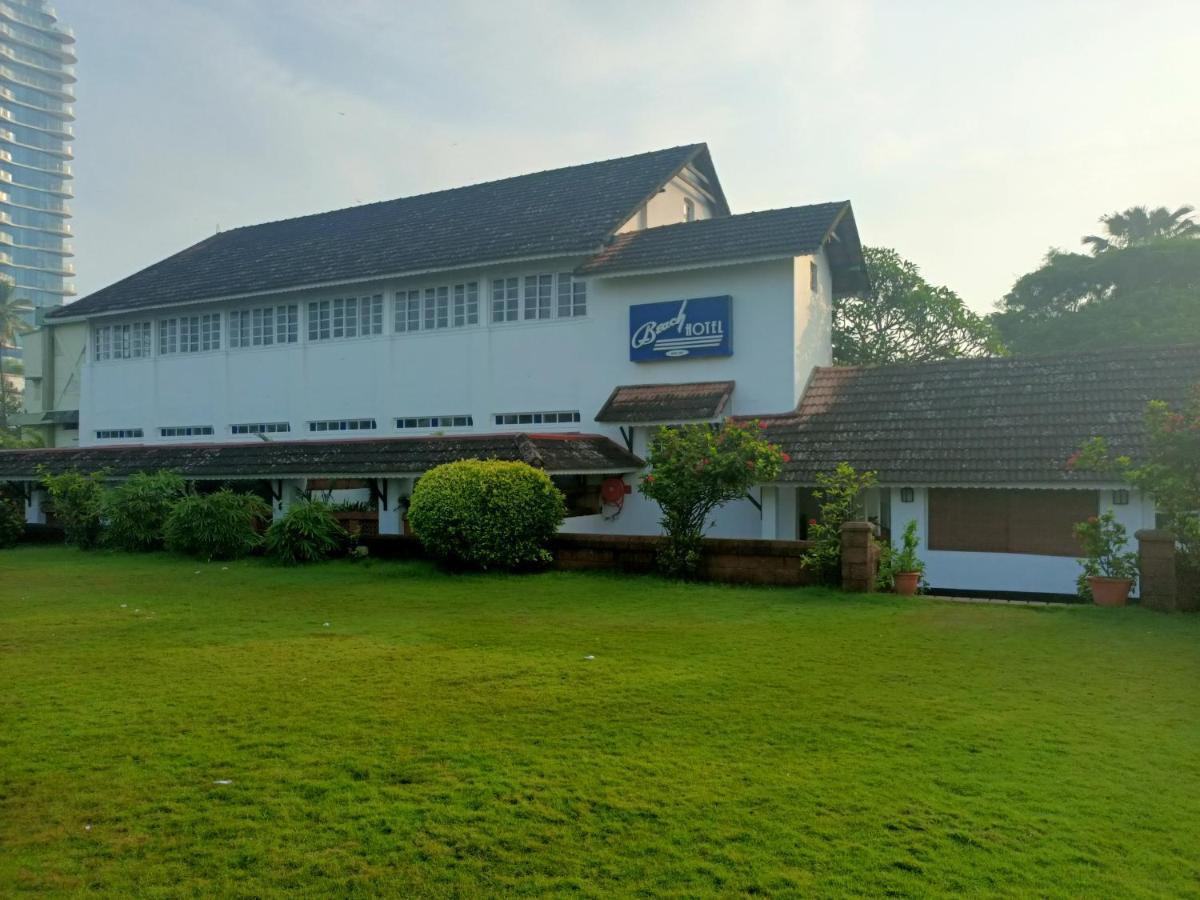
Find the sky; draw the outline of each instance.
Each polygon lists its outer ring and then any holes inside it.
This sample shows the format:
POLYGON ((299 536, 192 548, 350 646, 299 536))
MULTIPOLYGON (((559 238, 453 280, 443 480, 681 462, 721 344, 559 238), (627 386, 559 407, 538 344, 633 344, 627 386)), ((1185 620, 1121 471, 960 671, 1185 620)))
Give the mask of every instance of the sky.
POLYGON ((81 298, 221 229, 706 140, 734 213, 849 198, 865 244, 892 247, 984 313, 1053 246, 1074 250, 1102 214, 1134 205, 1200 204, 1200 93, 1195 85, 1200 2, 1121 2, 869 0, 608 1, 414 2, 375 0, 59 0, 54 4, 77 38, 74 240, 81 298))

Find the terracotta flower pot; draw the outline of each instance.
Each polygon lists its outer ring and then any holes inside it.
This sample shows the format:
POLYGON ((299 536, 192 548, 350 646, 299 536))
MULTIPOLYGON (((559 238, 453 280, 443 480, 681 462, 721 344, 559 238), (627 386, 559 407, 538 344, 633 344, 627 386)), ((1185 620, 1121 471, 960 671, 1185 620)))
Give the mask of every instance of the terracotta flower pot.
POLYGON ((1096 605, 1110 607, 1125 606, 1132 586, 1132 579, 1113 578, 1096 576, 1089 576, 1087 580, 1096 605))
POLYGON ((920 582, 921 573, 917 572, 901 572, 894 575, 894 583, 895 593, 902 596, 915 596, 920 582))

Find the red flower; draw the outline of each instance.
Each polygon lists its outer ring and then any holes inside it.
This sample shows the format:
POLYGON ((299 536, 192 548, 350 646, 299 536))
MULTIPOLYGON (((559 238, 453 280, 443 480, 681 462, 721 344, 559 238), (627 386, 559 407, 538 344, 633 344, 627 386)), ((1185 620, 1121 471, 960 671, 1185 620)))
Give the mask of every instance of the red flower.
POLYGON ((757 424, 757 427, 761 430, 765 429, 767 427, 765 422, 758 420, 756 424, 757 424))
POLYGON ((819 521, 815 518, 811 518, 807 521, 809 525, 817 525, 819 521))
POLYGON ((781 454, 781 458, 784 463, 790 462, 792 458, 788 453, 784 452, 781 454))
POLYGON ((654 477, 651 473, 651 475, 646 475, 644 480, 649 483, 653 483, 654 479, 654 477))
POLYGON ((1096 524, 1099 522, 1099 518, 1094 515, 1088 518, 1087 521, 1092 524, 1096 524))
POLYGON ((1078 463, 1082 455, 1082 451, 1075 451, 1066 461, 1066 470, 1073 470, 1078 463))

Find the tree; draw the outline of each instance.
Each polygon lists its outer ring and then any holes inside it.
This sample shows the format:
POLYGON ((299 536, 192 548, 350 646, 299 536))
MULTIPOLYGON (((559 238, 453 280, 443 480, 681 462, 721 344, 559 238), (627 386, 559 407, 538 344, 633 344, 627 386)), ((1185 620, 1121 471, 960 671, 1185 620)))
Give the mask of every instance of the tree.
POLYGON ((7 377, 5 370, 4 347, 14 347, 18 336, 31 330, 25 320, 25 315, 33 308, 29 301, 17 298, 13 284, 6 279, 0 277, 0 432, 7 429, 8 414, 16 411, 16 405, 10 395, 7 377))
POLYGON ((929 284, 921 275, 917 266, 890 249, 867 247, 864 251, 871 287, 861 295, 835 299, 833 317, 835 363, 846 365, 872 365, 896 362, 912 362, 1003 353, 1003 348, 996 333, 988 321, 969 310, 959 296, 948 288, 929 284))
POLYGON ((1187 237, 1170 237, 1111 248, 1093 256, 1052 250, 1040 268, 1020 278, 999 304, 993 322, 1013 354, 1048 353, 1074 350, 1200 342, 1200 241, 1187 237))
POLYGON ((753 485, 775 481, 789 456, 761 436, 759 422, 743 424, 727 420, 718 430, 704 423, 660 428, 650 444, 648 456, 650 471, 642 480, 639 491, 659 504, 662 511, 661 524, 666 534, 666 542, 659 554, 659 564, 664 574, 673 577, 693 577, 699 569, 703 536, 713 510, 744 497, 753 485))
POLYGON ((1094 256, 1112 250, 1147 244, 1164 238, 1185 237, 1200 237, 1200 225, 1190 219, 1195 210, 1194 206, 1184 205, 1172 211, 1165 207, 1158 207, 1151 210, 1144 206, 1136 206, 1104 216, 1100 220, 1108 236, 1088 235, 1081 240, 1083 244, 1089 246, 1094 256))

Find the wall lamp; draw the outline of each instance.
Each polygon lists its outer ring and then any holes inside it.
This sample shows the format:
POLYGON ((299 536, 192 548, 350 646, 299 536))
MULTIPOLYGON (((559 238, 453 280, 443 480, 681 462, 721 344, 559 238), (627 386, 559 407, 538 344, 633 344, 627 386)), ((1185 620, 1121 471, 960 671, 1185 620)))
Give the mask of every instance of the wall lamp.
POLYGON ((912 503, 914 500, 914 489, 910 487, 903 487, 900 492, 900 498, 902 503, 912 503))
POLYGON ((1128 490, 1122 490, 1113 491, 1113 505, 1128 505, 1130 501, 1130 494, 1128 490))

